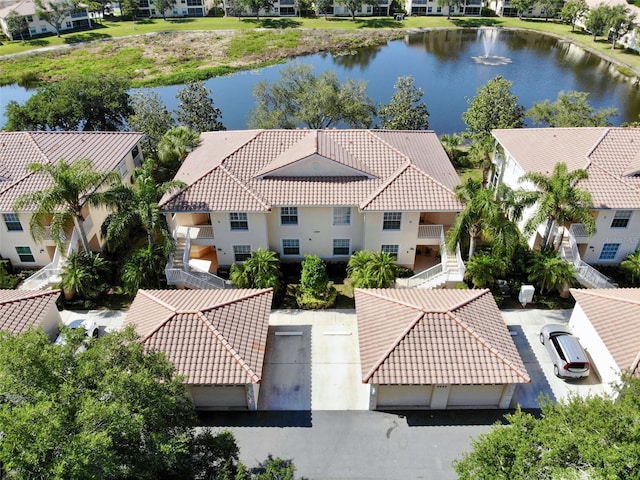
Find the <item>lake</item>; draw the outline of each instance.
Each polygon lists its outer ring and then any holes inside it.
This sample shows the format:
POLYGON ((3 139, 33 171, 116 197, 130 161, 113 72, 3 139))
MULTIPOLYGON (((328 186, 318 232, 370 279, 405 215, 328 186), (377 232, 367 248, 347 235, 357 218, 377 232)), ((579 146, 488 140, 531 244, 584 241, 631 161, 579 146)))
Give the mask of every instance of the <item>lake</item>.
MULTIPOLYGON (((466 128, 460 116, 469 107, 466 99, 474 96, 477 89, 495 76, 500 75, 513 82, 512 90, 521 104, 528 108, 534 103, 546 99, 555 100, 559 91, 589 91, 591 104, 596 108, 617 107, 620 115, 611 119, 614 125, 637 120, 640 113, 640 89, 617 72, 615 66, 570 43, 537 33, 491 29, 466 29, 462 30, 439 30, 408 35, 402 40, 393 41, 382 47, 362 49, 349 55, 318 54, 298 58, 289 62, 301 62, 312 65, 317 74, 326 70, 335 70, 340 79, 363 79, 367 81, 369 95, 378 103, 388 102, 393 94, 393 86, 398 76, 414 76, 416 85, 425 90, 424 100, 430 113, 430 127, 439 134, 461 132, 466 128)), ((285 63, 274 66, 247 71, 208 80, 205 85, 212 91, 215 104, 223 113, 222 121, 228 129, 247 129, 247 118, 254 105, 252 90, 259 81, 276 81, 285 63)), ((0 87, 0 126, 5 123, 4 113, 6 104, 13 98, 22 104, 33 92, 17 86, 0 87)), ((181 86, 174 85, 155 89, 171 110, 177 106, 176 92, 181 86)))

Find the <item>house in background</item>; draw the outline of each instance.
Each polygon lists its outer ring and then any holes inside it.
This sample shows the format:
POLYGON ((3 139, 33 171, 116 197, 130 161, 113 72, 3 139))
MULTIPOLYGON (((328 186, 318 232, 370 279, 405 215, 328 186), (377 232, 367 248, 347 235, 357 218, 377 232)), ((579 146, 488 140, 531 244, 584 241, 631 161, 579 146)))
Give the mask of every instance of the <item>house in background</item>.
POLYGON ((616 395, 612 384, 619 381, 623 373, 640 377, 640 288, 616 288, 614 289, 571 289, 571 293, 577 301, 569 321, 569 325, 591 358, 592 363, 608 393, 616 395))
MULTIPOLYGON (((62 159, 71 162, 80 159, 90 159, 94 167, 100 171, 116 170, 120 173, 124 182, 130 182, 133 169, 140 165, 142 158, 139 144, 144 134, 129 132, 0 132, 0 257, 11 260, 12 265, 22 268, 47 267, 55 271, 62 255, 68 253, 59 251, 51 238, 46 236, 42 242, 35 242, 31 236, 29 224, 31 216, 31 211, 14 212, 12 204, 24 193, 45 189, 51 184, 45 175, 32 173, 27 166, 32 163, 55 163, 62 159)), ((92 248, 99 249, 103 243, 99 235, 100 227, 107 214, 106 209, 87 207, 84 212, 87 237, 92 248)), ((73 249, 78 245, 74 227, 70 226, 67 237, 69 241, 68 248, 73 249)), ((25 288, 37 289, 41 287, 34 284, 25 288)), ((41 275, 35 279, 45 280, 41 275)))
MULTIPOLYGON (((306 254, 316 255, 329 262, 345 262, 357 250, 383 251, 392 254, 400 265, 419 271, 432 267, 440 274, 450 272, 450 277, 440 275, 440 284, 461 279, 462 262, 458 252, 447 252, 444 246, 444 236, 463 207, 453 191, 460 180, 434 131, 316 130, 248 130, 204 132, 198 147, 187 156, 175 178, 186 183, 185 189, 164 197, 160 204, 178 241, 177 251, 167 269, 168 282, 175 284, 203 288, 215 288, 221 280, 213 275, 203 276, 247 259, 252 251, 262 248, 278 252, 282 262, 300 262, 306 254)), ((422 277, 418 283, 425 283, 430 277, 422 277)))
POLYGON ((163 16, 168 18, 173 17, 204 17, 208 11, 205 0, 176 0, 174 4, 164 12, 158 9, 152 0, 139 0, 136 16, 141 17, 158 17, 162 18, 163 16))
MULTIPOLYGON (((640 248, 640 128, 589 127, 579 128, 496 129, 492 132, 500 148, 496 149, 493 160, 494 169, 491 181, 494 186, 503 183, 514 189, 534 189, 533 185, 520 183, 519 179, 527 172, 535 172, 550 175, 557 163, 566 162, 569 171, 584 169, 588 172, 588 179, 579 182, 579 187, 590 192, 594 206, 593 214, 596 221, 596 232, 589 238, 581 224, 557 225, 556 228, 565 228, 561 252, 567 260, 575 265, 581 283, 590 287, 608 287, 613 285, 591 265, 617 265, 629 254, 640 248)), ((529 240, 530 247, 537 247, 541 242, 545 225, 541 225, 529 240)), ((525 212, 521 227, 533 212, 533 208, 525 212)))
POLYGON ((0 329, 17 335, 33 328, 42 328, 52 341, 57 337, 61 320, 56 304, 57 300, 60 296, 61 290, 35 291, 13 290, 0 290, 0 329))
POLYGON ((445 6, 439 4, 438 0, 404 0, 405 9, 411 16, 430 16, 434 15, 443 16, 453 15, 460 16, 480 16, 482 9, 482 0, 465 0, 457 2, 449 7, 445 6))
POLYGON ((420 289, 356 289, 355 298, 363 382, 370 385, 370 409, 404 409, 509 408, 516 386, 531 381, 490 290, 420 289))
MULTIPOLYGON (((37 14, 37 6, 34 0, 21 0, 4 7, 0 9, 0 29, 10 40, 14 40, 22 38, 27 39, 38 35, 55 34, 56 30, 53 25, 39 18, 37 14), (12 35, 8 28, 7 19, 10 15, 12 11, 21 17, 25 17, 25 29, 22 34, 12 35)), ((90 16, 87 7, 78 5, 78 9, 64 19, 61 24, 61 31, 92 27, 90 16)))
POLYGON ((124 326, 134 325, 142 343, 149 349, 164 352, 169 360, 175 364, 177 374, 185 376, 185 384, 197 409, 257 409, 273 292, 269 289, 229 289, 225 290, 139 290, 125 318, 124 326))

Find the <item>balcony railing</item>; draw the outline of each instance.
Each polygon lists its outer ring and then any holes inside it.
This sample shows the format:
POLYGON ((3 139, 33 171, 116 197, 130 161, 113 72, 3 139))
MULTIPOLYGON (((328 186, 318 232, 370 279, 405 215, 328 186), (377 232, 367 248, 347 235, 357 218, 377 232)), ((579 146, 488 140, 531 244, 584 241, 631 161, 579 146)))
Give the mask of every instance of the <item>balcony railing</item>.
POLYGON ((187 238, 194 240, 214 239, 214 231, 212 225, 185 225, 177 227, 176 231, 179 236, 187 238))
POLYGON ((223 279, 207 272, 203 272, 191 266, 191 271, 188 272, 182 269, 167 267, 165 270, 165 274, 167 279, 167 283, 173 285, 185 285, 192 288, 207 289, 219 289, 232 288, 231 284, 223 279))
POLYGON ((596 269, 592 267, 581 259, 576 241, 572 234, 570 233, 566 242, 563 243, 560 249, 561 257, 573 265, 576 271, 576 275, 579 282, 584 286, 591 288, 615 288, 616 286, 611 280, 596 269))
POLYGON ((583 224, 576 223, 570 225, 569 231, 577 243, 588 243, 589 236, 583 224))
POLYGON ((418 239, 436 239, 440 241, 443 234, 443 225, 419 225, 418 234, 418 239))

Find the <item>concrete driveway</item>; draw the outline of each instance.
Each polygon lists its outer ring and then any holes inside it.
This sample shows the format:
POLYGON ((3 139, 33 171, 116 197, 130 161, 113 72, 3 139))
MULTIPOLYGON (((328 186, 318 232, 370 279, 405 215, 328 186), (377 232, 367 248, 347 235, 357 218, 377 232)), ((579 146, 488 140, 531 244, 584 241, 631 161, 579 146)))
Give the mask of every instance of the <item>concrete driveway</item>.
POLYGON ((512 408, 519 404, 524 408, 540 408, 537 399, 541 393, 554 401, 560 401, 565 400, 572 394, 583 396, 600 394, 606 391, 593 369, 588 379, 573 381, 567 381, 556 377, 553 372, 553 365, 546 349, 539 341, 539 331, 543 325, 552 323, 561 324, 567 324, 573 310, 555 310, 516 309, 512 310, 503 310, 502 314, 532 380, 531 384, 518 385, 512 401, 512 408))

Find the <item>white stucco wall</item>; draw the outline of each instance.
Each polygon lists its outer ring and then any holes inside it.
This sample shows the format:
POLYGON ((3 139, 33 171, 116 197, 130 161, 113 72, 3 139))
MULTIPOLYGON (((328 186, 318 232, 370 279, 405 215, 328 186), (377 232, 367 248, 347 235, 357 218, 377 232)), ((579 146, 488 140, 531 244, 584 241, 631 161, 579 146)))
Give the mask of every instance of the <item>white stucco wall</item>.
POLYGON ((215 239, 213 242, 217 250, 218 264, 228 266, 234 263, 233 245, 249 245, 252 251, 269 246, 268 245, 267 215, 263 213, 247 213, 248 225, 248 230, 244 231, 240 230, 231 230, 229 215, 226 211, 221 213, 211 213, 211 218, 215 239))
POLYGON ((601 264, 619 264, 628 254, 633 252, 640 247, 640 210, 634 210, 631 218, 626 228, 611 228, 612 221, 616 212, 615 209, 597 210, 596 227, 596 231, 589 241, 582 258, 586 263, 601 264), (616 256, 613 260, 603 261, 599 260, 602 248, 605 243, 621 243, 616 256))
POLYGON ((419 243, 417 239, 420 213, 418 212, 403 212, 401 222, 400 230, 383 230, 383 222, 384 212, 368 212, 365 214, 364 237, 364 249, 374 251, 380 251, 382 244, 396 244, 399 246, 397 263, 412 269, 414 263, 415 255, 415 246, 419 243))
POLYGON ((612 382, 618 381, 620 377, 620 369, 611 355, 608 349, 587 317, 584 311, 577 302, 569 321, 569 325, 573 331, 574 335, 578 337, 581 344, 588 354, 598 375, 601 380, 606 392, 612 395, 613 391, 611 387, 612 382))
POLYGON ((267 215, 267 221, 269 236, 269 248, 280 253, 282 261, 300 261, 305 254, 316 255, 324 259, 347 261, 350 255, 354 250, 362 249, 364 225, 364 216, 355 206, 351 208, 351 225, 333 225, 333 207, 298 207, 298 225, 281 225, 281 207, 274 207, 272 212, 267 215), (298 239, 300 243, 300 256, 283 255, 282 239, 298 239), (350 239, 350 251, 349 255, 333 256, 333 239, 350 239))

